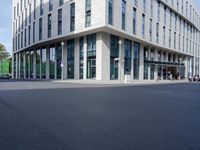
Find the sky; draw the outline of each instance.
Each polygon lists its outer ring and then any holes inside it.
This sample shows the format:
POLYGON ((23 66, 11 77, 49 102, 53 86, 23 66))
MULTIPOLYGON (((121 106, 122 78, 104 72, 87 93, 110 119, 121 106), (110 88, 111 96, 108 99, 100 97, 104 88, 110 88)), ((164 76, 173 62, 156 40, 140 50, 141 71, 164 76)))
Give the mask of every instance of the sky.
MULTIPOLYGON (((2 43, 6 48, 8 52, 12 53, 12 0, 0 0, 0 43, 2 43)), ((200 10, 200 0, 195 0, 197 3, 199 7, 200 10)))

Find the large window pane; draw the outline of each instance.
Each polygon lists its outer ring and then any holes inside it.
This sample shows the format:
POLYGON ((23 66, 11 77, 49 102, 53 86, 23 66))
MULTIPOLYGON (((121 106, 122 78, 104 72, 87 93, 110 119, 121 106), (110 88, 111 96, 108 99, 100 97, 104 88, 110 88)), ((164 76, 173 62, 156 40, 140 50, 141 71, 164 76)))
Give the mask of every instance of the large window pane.
POLYGON ((67 71, 68 69, 67 74, 68 79, 74 79, 74 40, 69 40, 67 43, 67 71))
POLYGON ((49 71, 50 79, 55 79, 55 47, 51 47, 50 50, 50 58, 49 67, 49 71))
POLYGON ((44 49, 42 49, 42 54, 41 52, 42 56, 41 58, 42 58, 41 66, 42 64, 42 78, 45 79, 46 77, 46 48, 44 49))
POLYGON ((62 46, 59 44, 57 47, 56 55, 57 59, 56 57, 57 61, 57 79, 61 79, 62 67, 61 68, 62 56, 62 46))
POLYGON ((134 79, 139 79, 139 66, 140 52, 140 44, 136 42, 134 44, 134 79))

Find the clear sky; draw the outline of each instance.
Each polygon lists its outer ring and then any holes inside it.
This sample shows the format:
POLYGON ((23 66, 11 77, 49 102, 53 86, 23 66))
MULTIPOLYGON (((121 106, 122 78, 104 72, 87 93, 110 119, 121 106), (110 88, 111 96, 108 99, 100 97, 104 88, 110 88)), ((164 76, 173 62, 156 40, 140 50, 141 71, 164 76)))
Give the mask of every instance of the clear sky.
MULTIPOLYGON (((4 44, 5 45, 7 50, 11 53, 12 51, 12 6, 11 8, 12 4, 12 0, 0 0, 0 43, 4 44)), ((200 9, 200 0, 196 0, 196 1, 199 6, 200 9)))

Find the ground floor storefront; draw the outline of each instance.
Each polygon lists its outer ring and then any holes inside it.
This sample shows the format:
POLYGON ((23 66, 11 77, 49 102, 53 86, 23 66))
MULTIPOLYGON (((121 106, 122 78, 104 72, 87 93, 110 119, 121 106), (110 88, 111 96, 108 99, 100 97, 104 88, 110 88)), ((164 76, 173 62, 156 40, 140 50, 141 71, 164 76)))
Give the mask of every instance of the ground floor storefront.
MULTIPOLYGON (((60 41, 55 43, 50 42, 42 46, 38 46, 15 53, 14 52, 13 67, 13 78, 22 79, 54 79, 58 80, 61 79, 65 80, 69 79, 73 79, 80 80, 78 79, 111 80, 129 81, 134 80, 170 80, 175 79, 179 80, 187 78, 190 73, 199 73, 199 67, 194 64, 194 58, 188 55, 185 55, 181 53, 169 51, 139 42, 102 32, 92 34, 72 39, 68 39, 64 41, 60 41)), ((195 59, 198 64, 200 59, 195 59)))

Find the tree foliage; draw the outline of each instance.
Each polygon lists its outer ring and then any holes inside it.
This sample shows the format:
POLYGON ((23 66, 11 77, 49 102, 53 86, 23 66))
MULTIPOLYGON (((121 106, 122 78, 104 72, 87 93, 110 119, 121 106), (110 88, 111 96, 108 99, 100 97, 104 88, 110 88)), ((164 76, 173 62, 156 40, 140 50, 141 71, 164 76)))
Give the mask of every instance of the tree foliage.
POLYGON ((0 43, 0 61, 8 57, 9 55, 9 54, 6 50, 5 46, 4 45, 0 43))

